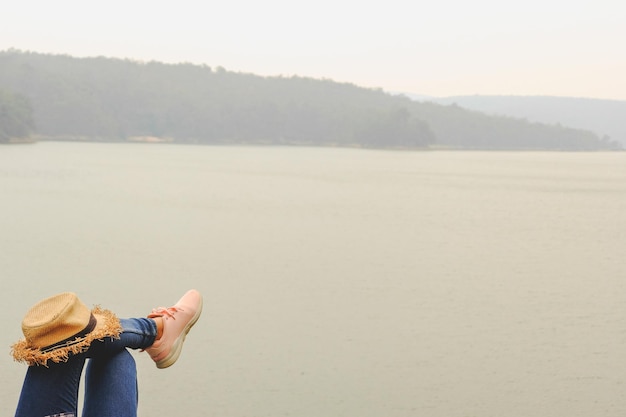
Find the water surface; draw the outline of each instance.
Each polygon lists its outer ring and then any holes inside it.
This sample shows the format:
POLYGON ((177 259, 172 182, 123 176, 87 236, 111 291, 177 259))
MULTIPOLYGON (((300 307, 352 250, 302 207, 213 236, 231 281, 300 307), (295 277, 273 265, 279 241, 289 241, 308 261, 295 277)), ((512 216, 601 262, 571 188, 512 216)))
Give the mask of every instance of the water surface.
POLYGON ((12 415, 25 368, 11 361, 7 347, 20 337, 20 318, 31 304, 54 292, 75 290, 87 304, 102 304, 123 316, 146 315, 155 306, 172 304, 187 288, 196 287, 205 294, 205 313, 188 338, 181 361, 168 370, 157 370, 145 354, 136 353, 140 377, 140 415, 345 417, 456 416, 526 417, 530 416, 609 417, 626 415, 626 359, 626 153, 400 152, 326 148, 216 147, 126 144, 43 143, 0 147, 0 268, 6 304, 0 342, 8 351, 0 361, 3 375, 0 414, 12 415))

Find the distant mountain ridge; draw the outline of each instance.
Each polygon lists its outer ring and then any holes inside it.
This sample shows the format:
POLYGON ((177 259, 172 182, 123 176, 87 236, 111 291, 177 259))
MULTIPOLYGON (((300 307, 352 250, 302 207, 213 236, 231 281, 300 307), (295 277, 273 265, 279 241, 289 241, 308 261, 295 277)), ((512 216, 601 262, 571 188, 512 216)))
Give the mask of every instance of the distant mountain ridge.
POLYGON ((468 96, 453 96, 440 98, 419 96, 409 96, 417 101, 430 102, 446 105, 456 104, 461 107, 494 115, 501 115, 526 119, 532 122, 539 122, 553 125, 557 124, 573 128, 592 131, 601 137, 605 136, 626 146, 626 101, 601 99, 560 97, 556 96, 504 96, 482 95, 470 95, 468 96))
POLYGON ((214 144, 248 144, 361 147, 405 149, 559 150, 574 151, 618 150, 621 146, 588 130, 539 123, 512 117, 494 116, 460 107, 412 100, 404 95, 393 95, 378 89, 370 89, 330 80, 301 77, 265 77, 252 74, 231 72, 219 67, 186 63, 170 64, 103 57, 77 58, 66 55, 42 54, 12 49, 0 52, 0 89, 6 92, 5 106, 13 131, 21 126, 34 127, 33 134, 39 140, 130 141, 214 144))

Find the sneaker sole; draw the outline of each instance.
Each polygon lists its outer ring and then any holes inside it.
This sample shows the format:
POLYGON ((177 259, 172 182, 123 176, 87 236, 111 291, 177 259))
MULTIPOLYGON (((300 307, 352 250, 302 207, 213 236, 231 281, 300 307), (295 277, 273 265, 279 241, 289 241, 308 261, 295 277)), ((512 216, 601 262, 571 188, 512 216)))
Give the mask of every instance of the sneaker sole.
POLYGON ((181 334, 175 341, 172 346, 169 354, 164 358, 160 360, 156 363, 157 368, 161 369, 166 368, 174 364, 178 359, 181 353, 183 344, 189 331, 197 321, 201 314, 203 306, 203 300, 201 297, 200 303, 196 312, 190 322, 186 325, 181 334))

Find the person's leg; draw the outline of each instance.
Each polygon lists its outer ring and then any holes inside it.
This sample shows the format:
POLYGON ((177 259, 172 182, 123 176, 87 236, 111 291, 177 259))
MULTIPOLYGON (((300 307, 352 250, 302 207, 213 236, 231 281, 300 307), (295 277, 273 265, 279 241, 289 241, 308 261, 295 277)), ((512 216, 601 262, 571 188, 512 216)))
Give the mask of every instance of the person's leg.
POLYGON ((120 319, 120 323, 123 329, 118 339, 106 338, 101 341, 97 341, 93 342, 86 353, 88 358, 107 357, 111 356, 127 348, 134 349, 145 349, 152 346, 157 336, 157 325, 155 319, 145 318, 131 318, 129 319, 120 319))
POLYGON ((196 290, 190 290, 172 307, 154 309, 149 318, 123 319, 119 320, 123 329, 119 339, 108 338, 93 342, 87 352, 73 356, 66 362, 54 363, 49 361, 47 366, 30 366, 24 381, 15 417, 46 417, 57 414, 67 417, 73 417, 77 414, 78 393, 80 378, 86 358, 109 358, 126 349, 146 349, 159 368, 171 366, 178 358, 186 335, 199 317, 202 307, 202 297, 196 290))
MULTIPOLYGON (((107 360, 128 348, 137 349, 143 349, 152 345, 157 335, 157 328, 155 320, 144 318, 135 319, 119 319, 123 329, 119 339, 106 338, 102 341, 94 341, 86 354, 72 355, 67 362, 54 363, 50 360, 46 366, 29 366, 23 384, 15 416, 20 417, 41 417, 64 413, 68 416, 73 416, 77 415, 78 393, 81 374, 87 357, 97 359, 107 360)), ((128 365, 128 358, 121 357, 116 360, 126 362, 124 366, 128 365)), ((123 375, 128 375, 128 367, 124 367, 123 375)), ((133 362, 132 371, 136 369, 133 362)), ((100 366, 106 367, 103 362, 100 366)))
POLYGON ((99 357, 91 359, 87 362, 85 377, 85 398, 82 417, 136 417, 138 401, 137 376, 135 360, 127 350, 123 349, 118 353, 109 357, 99 357))
POLYGON ((55 415, 62 415, 68 417, 73 417, 77 415, 78 397, 78 392, 81 374, 85 361, 84 355, 78 355, 70 358, 67 362, 57 363, 49 362, 48 367, 42 366, 29 366, 25 377, 16 412, 14 417, 45 417, 55 415))
POLYGON ((115 352, 127 347, 134 349, 144 349, 155 362, 158 368, 165 368, 171 366, 178 360, 187 334, 194 325, 201 315, 203 302, 201 294, 196 290, 191 289, 185 293, 174 306, 166 308, 160 307, 152 310, 148 318, 136 319, 126 319, 120 320, 124 330, 119 340, 107 339, 102 343, 93 343, 88 352, 89 357, 100 355, 104 352, 115 352))

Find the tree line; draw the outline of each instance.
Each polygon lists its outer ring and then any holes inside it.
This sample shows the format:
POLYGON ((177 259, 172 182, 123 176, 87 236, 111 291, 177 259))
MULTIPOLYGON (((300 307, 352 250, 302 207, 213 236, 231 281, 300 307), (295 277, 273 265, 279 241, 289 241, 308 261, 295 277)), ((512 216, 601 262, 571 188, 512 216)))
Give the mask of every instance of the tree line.
POLYGON ((98 57, 83 58, 9 50, 0 52, 0 87, 16 97, 25 97, 32 108, 32 127, 39 138, 98 141, 122 141, 145 138, 183 143, 251 143, 398 148, 442 147, 494 149, 548 149, 585 150, 606 149, 607 145, 592 132, 533 123, 518 119, 490 116, 452 106, 416 102, 404 96, 395 96, 378 89, 362 88, 352 84, 301 77, 265 77, 188 63, 170 64, 98 57))

